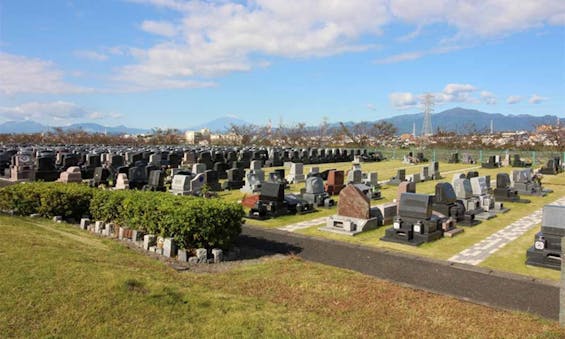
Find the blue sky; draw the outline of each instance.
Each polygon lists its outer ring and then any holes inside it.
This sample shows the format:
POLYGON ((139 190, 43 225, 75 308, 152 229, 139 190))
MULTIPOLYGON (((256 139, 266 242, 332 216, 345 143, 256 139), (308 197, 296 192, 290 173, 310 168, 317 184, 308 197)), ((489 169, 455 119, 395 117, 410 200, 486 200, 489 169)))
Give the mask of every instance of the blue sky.
POLYGON ((516 1, 442 0, 400 0, 311 0, 189 1, 167 0, 136 0, 62 1, 0 0, 0 122, 12 120, 32 120, 51 125, 64 125, 77 122, 95 122, 107 125, 125 124, 131 127, 163 127, 186 128, 228 115, 258 124, 304 122, 316 125, 326 117, 330 122, 372 120, 421 111, 421 96, 426 93, 434 94, 437 111, 458 106, 505 114, 557 115, 565 118, 565 0, 524 0, 516 1))

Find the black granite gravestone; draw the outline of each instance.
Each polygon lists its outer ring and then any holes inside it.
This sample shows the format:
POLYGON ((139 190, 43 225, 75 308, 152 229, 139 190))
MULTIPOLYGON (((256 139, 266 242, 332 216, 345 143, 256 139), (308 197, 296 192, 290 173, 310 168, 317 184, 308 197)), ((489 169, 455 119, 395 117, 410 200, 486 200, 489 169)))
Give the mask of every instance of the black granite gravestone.
POLYGON ((394 218, 393 226, 385 231, 385 236, 380 239, 384 241, 394 242, 418 246, 424 243, 436 240, 442 237, 443 233, 442 224, 445 220, 432 214, 432 197, 424 194, 410 193, 402 193, 400 198, 398 216, 394 218))

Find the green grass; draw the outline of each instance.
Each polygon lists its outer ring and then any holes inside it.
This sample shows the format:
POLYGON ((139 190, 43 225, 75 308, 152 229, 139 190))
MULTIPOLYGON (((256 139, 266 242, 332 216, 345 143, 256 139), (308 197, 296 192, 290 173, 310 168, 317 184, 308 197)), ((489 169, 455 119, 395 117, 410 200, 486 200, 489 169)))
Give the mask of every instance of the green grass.
POLYGON ((535 235, 540 229, 538 225, 514 241, 505 246, 482 262, 480 266, 502 271, 511 272, 536 277, 538 278, 559 281, 561 277, 561 271, 550 269, 528 265, 525 264, 526 258, 526 250, 533 245, 533 240, 535 235))
MULTIPOLYGON (((428 257, 445 260, 491 235, 513 222, 554 201, 565 195, 565 174, 554 176, 546 175, 543 179, 544 186, 555 191, 545 197, 535 197, 523 196, 533 202, 527 204, 505 203, 511 210, 505 214, 500 214, 495 218, 487 221, 483 221, 477 226, 464 228, 464 233, 452 238, 443 238, 437 241, 417 247, 381 241, 380 237, 384 236, 387 225, 376 230, 365 232, 354 237, 320 231, 316 225, 296 232, 303 234, 405 252, 428 257)), ((497 261, 496 267, 511 272, 542 278, 555 279, 556 275, 548 269, 526 267, 523 258, 527 249, 534 241, 525 241, 524 244, 513 242, 507 245, 510 252, 496 255, 497 261)), ((314 213, 302 215, 286 216, 263 221, 247 220, 247 224, 269 228, 283 226, 335 214, 338 208, 334 207, 330 209, 319 209, 314 213)), ((398 160, 391 160, 382 162, 362 163, 363 172, 375 171, 379 172, 379 180, 385 180, 395 175, 398 168, 406 168, 407 175, 419 172, 421 167, 429 164, 415 165, 407 165, 398 160)), ((434 194, 435 186, 438 182, 443 181, 451 182, 454 172, 464 173, 479 165, 461 164, 451 164, 440 162, 440 169, 444 176, 442 180, 417 183, 417 193, 434 194)), ((384 199, 372 202, 373 205, 390 202, 397 198, 397 186, 383 185, 381 192, 384 199)), ((337 163, 333 164, 305 165, 305 173, 313 166, 319 167, 321 171, 332 168, 346 171, 351 168, 351 163, 337 163)), ((491 179, 495 179, 497 173, 504 172, 510 173, 514 168, 508 167, 494 169, 488 169, 480 168, 476 169, 480 175, 490 175, 491 179)), ((244 196, 240 191, 221 192, 222 198, 234 201, 240 200, 244 196)), ((291 185, 290 192, 299 191, 304 184, 291 185)), ((272 169, 265 169, 267 174, 272 169)), ((337 196, 333 198, 339 200, 337 196)))
POLYGON ((401 287, 353 272, 303 261, 293 257, 240 266, 222 273, 209 274, 175 271, 156 260, 132 250, 113 240, 100 238, 66 224, 57 224, 39 219, 0 217, 0 230, 4 240, 0 249, 0 331, 3 337, 272 337, 472 337, 563 337, 565 333, 556 323, 525 314, 497 310, 429 293, 401 287))

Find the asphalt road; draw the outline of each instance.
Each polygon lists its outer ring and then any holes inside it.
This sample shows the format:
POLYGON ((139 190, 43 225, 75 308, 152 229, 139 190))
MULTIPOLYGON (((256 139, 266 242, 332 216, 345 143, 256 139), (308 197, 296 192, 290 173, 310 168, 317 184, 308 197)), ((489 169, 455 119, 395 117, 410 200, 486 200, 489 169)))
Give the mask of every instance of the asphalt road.
POLYGON ((559 282, 539 280, 514 274, 495 271, 463 264, 452 263, 386 250, 313 237, 272 229, 243 225, 243 231, 238 241, 241 245, 250 246, 269 251, 280 253, 293 253, 303 259, 352 270, 407 286, 449 296, 468 301, 493 307, 532 313, 555 320, 559 320, 559 282))

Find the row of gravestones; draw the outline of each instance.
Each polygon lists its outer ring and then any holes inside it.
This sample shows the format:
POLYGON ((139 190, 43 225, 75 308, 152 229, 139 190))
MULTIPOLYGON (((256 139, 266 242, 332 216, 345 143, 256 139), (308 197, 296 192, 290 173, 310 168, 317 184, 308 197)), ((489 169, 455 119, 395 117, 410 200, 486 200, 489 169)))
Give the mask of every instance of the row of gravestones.
POLYGON ((531 169, 515 170, 512 174, 514 185, 525 189, 519 192, 511 184, 508 173, 497 173, 496 188, 490 189, 490 176, 478 176, 478 172, 454 175, 452 184, 444 182, 436 184, 435 195, 416 194, 416 183, 405 181, 400 183, 397 202, 371 207, 370 201, 357 184, 349 184, 340 194, 337 214, 328 218, 327 223, 321 230, 350 235, 354 235, 386 224, 393 221, 393 227, 387 229, 381 240, 416 245, 435 240, 443 236, 452 236, 460 232, 455 226, 475 226, 482 220, 486 220, 509 210, 502 205, 505 201, 526 203, 530 200, 520 199, 520 194, 543 196, 551 191, 542 188, 541 182, 531 180, 531 169))
MULTIPOLYGON (((112 223, 105 223, 101 221, 92 222, 87 218, 82 218, 78 226, 82 229, 104 236, 118 239, 124 241, 128 241, 145 250, 169 258, 176 258, 179 262, 200 263, 220 263, 223 259, 223 250, 215 248, 210 251, 204 248, 195 249, 193 257, 191 251, 179 247, 174 239, 169 237, 162 237, 151 234, 147 234, 143 231, 130 229, 123 227, 118 227, 112 223)), ((55 217, 54 221, 62 222, 60 217, 55 217)))
MULTIPOLYGON (((508 166, 520 168, 528 168, 532 166, 532 162, 524 161, 519 154, 514 154, 511 156, 507 153, 503 159, 500 155, 493 155, 488 157, 487 161, 480 165, 484 168, 499 168, 504 166, 508 166)), ((563 165, 560 156, 554 156, 548 160, 546 164, 540 168, 540 173, 543 174, 555 175, 559 173, 563 172, 563 165)), ((464 153, 462 159, 460 159, 458 151, 450 154, 448 161, 450 163, 465 163, 474 164, 475 162, 471 156, 467 153, 464 153)))
POLYGON ((308 164, 351 161, 355 158, 365 161, 379 161, 384 159, 381 152, 370 152, 365 149, 342 149, 338 148, 326 149, 313 148, 309 149, 257 148, 237 148, 217 147, 201 148, 197 147, 189 148, 163 148, 159 149, 143 148, 136 149, 115 147, 111 148, 94 146, 88 147, 79 145, 56 149, 36 148, 16 148, 0 150, 0 172, 15 180, 28 179, 37 179, 47 181, 54 181, 59 177, 59 173, 73 166, 77 166, 81 168, 83 178, 88 179, 92 178, 94 169, 101 166, 117 168, 123 166, 133 166, 136 162, 143 161, 149 165, 160 167, 176 168, 184 165, 189 167, 196 163, 204 163, 207 170, 215 169, 223 180, 227 169, 232 168, 233 162, 241 162, 240 168, 248 168, 253 160, 260 161, 262 167, 280 166, 285 162, 300 162, 308 164), (13 157, 17 155, 22 156, 18 165, 13 157))
MULTIPOLYGON (((495 155, 489 156, 487 162, 481 164, 483 168, 499 168, 504 166, 519 167, 524 167, 528 168, 532 166, 532 163, 522 160, 519 154, 514 154, 511 161, 508 153, 504 160, 500 155, 495 155)), ((549 159, 546 164, 539 169, 539 172, 542 174, 555 175, 563 172, 563 165, 561 161, 561 157, 556 156, 549 159)))
POLYGON ((369 198, 376 200, 381 198, 380 187, 378 180, 378 176, 376 172, 363 173, 359 163, 354 163, 352 168, 345 175, 343 171, 330 169, 320 172, 318 167, 312 167, 305 178, 303 171, 303 164, 297 163, 290 163, 290 174, 285 179, 283 170, 278 170, 270 174, 268 178, 264 180, 264 174, 260 168, 253 169, 248 174, 246 184, 241 191, 251 194, 244 197, 242 204, 250 209, 248 217, 255 219, 264 219, 291 214, 312 212, 317 207, 332 207, 335 203, 331 196, 339 194, 347 182, 354 184, 369 198), (288 182, 294 183, 305 182, 305 186, 299 194, 284 194, 288 182))

